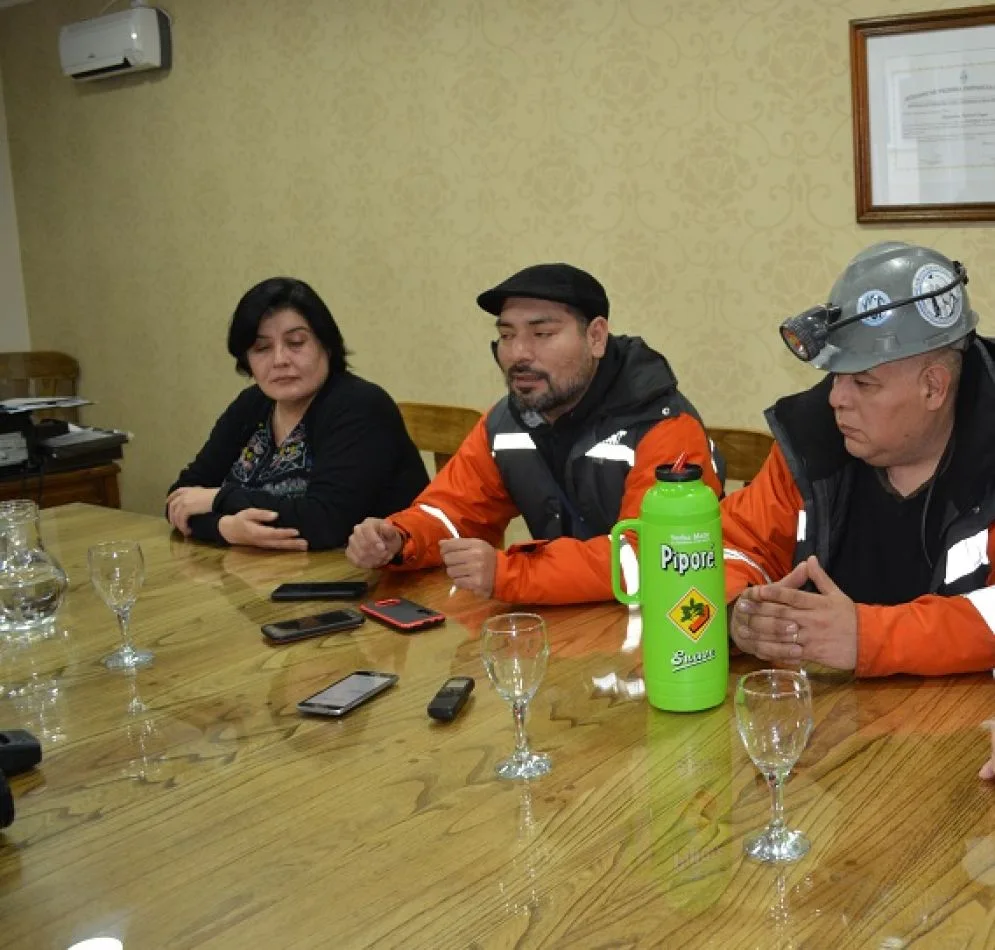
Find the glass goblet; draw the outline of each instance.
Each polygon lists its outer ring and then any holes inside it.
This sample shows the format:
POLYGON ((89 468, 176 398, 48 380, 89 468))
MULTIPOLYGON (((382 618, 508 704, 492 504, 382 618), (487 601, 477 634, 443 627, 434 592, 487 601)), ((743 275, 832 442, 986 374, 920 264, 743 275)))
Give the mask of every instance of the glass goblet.
POLYGON ((151 664, 155 656, 150 650, 136 650, 132 644, 129 629, 130 615, 144 580, 144 558, 138 542, 130 541, 109 541, 92 546, 87 553, 91 580, 98 594, 117 616, 123 644, 120 648, 103 659, 104 665, 111 669, 133 670, 151 664))
POLYGON ((496 766, 497 775, 506 779, 532 779, 546 774, 552 769, 549 755, 530 751, 525 728, 525 722, 528 705, 538 689, 546 669, 549 652, 549 646, 545 622, 537 614, 511 613, 492 617, 485 622, 483 629, 482 656, 488 676, 499 694, 511 705, 515 724, 516 746, 512 754, 496 766))
POLYGON ((735 694, 735 708, 739 734, 751 759, 767 780, 772 795, 772 819, 767 827, 744 840, 744 852, 752 859, 766 863, 790 862, 799 859, 809 851, 810 843, 802 832, 788 829, 785 823, 783 805, 783 783, 805 748, 813 727, 812 696, 807 674, 800 671, 779 669, 758 671, 740 677, 735 694))

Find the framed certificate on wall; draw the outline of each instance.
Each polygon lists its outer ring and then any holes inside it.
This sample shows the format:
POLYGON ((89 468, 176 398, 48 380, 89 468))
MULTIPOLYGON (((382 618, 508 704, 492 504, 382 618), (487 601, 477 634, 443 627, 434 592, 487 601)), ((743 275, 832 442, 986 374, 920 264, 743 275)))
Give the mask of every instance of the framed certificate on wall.
POLYGON ((850 21, 850 38, 856 209, 857 222, 930 222, 995 220, 995 5, 850 21))

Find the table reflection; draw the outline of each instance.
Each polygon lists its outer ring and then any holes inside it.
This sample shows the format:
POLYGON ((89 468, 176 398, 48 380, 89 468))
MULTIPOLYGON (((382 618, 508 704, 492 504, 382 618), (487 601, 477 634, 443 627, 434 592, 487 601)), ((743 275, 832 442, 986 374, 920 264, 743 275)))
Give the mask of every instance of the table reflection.
POLYGON ((687 912, 701 912, 720 899, 739 862, 740 841, 731 831, 732 791, 732 734, 728 711, 722 707, 693 715, 661 712, 646 706, 646 740, 636 793, 647 803, 653 865, 663 884, 668 904, 687 912))
POLYGON ((792 872, 783 867, 778 869, 772 885, 773 898, 769 906, 767 914, 770 925, 770 941, 764 945, 774 950, 794 950, 801 945, 796 936, 796 923, 793 919, 793 901, 797 902, 799 896, 804 887, 804 883, 792 885, 789 880, 789 876, 792 872))
POLYGON ((646 692, 644 679, 641 674, 635 673, 627 677, 610 670, 608 673, 592 676, 591 680, 594 696, 606 696, 623 701, 636 701, 642 699, 646 692))
POLYGON ((124 774, 139 782, 156 781, 162 777, 162 763, 166 756, 166 747, 162 732, 151 709, 141 697, 138 672, 134 671, 124 675, 128 688, 128 697, 124 727, 127 742, 128 758, 123 767, 124 774))
POLYGON ((63 681, 67 669, 72 662, 72 639, 67 627, 58 622, 45 630, 33 631, 31 635, 7 633, 0 634, 0 728, 9 721, 31 732, 45 745, 62 742, 66 737, 63 681))
POLYGON ((536 917, 542 907, 549 903, 549 895, 541 895, 541 885, 542 873, 550 858, 548 845, 543 835, 542 825, 537 819, 535 811, 533 783, 523 779, 518 789, 518 805, 517 828, 512 850, 512 858, 497 884, 505 917, 536 917))
MULTIPOLYGON (((489 770, 508 737, 507 705, 481 682, 461 716, 443 727, 429 720, 424 706, 448 675, 482 675, 480 630, 485 619, 510 608, 463 592, 448 598, 449 580, 441 570, 383 575, 376 596, 403 596, 446 612, 446 625, 409 637, 370 621, 354 631, 275 648, 263 642, 258 625, 324 607, 272 604, 268 593, 282 581, 354 578, 341 553, 251 554, 173 540, 163 519, 73 505, 46 513, 57 556, 75 577, 84 577, 87 547, 102 538, 135 537, 146 552, 150 575, 135 633, 157 652, 157 664, 133 677, 104 671, 98 661, 116 641, 103 607, 81 582, 74 585, 52 637, 0 641, 0 728, 26 728, 43 740, 43 764, 10 780, 19 815, 0 838, 0 943, 11 950, 59 949, 102 934, 136 947, 376 946, 381 947, 519 946, 751 948, 982 946, 995 931, 995 819, 992 787, 975 776, 988 742, 976 725, 991 714, 991 675, 857 681, 811 669, 816 731, 789 784, 791 809, 812 840, 810 855, 790 868, 763 867, 743 859, 742 839, 766 819, 770 799, 736 733, 731 704, 687 715, 650 709, 640 669, 640 614, 612 604, 543 606, 552 655, 531 719, 536 745, 556 755, 556 770, 542 780, 507 786, 489 770), (399 687, 340 721, 302 719, 295 702, 357 668, 399 673, 399 687)), ((730 680, 763 664, 734 656, 730 680)))

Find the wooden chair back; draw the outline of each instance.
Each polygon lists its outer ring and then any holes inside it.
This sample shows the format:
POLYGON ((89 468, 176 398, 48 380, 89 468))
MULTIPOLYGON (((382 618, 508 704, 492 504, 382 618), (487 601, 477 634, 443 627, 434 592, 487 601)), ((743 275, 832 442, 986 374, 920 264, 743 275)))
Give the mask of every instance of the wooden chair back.
POLYGON ((708 434, 723 456, 726 463, 726 479, 746 483, 752 481, 759 472, 775 441, 769 432, 750 429, 722 428, 708 428, 708 434))
POLYGON ((398 404, 408 432, 418 449, 433 454, 437 472, 441 469, 451 458, 481 417, 481 413, 474 409, 463 407, 410 402, 403 402, 398 404))
MULTIPOLYGON (((0 399, 27 397, 76 396, 79 375, 79 365, 74 358, 63 353, 46 351, 0 353, 0 399)), ((78 423, 78 409, 45 409, 39 415, 78 423)))

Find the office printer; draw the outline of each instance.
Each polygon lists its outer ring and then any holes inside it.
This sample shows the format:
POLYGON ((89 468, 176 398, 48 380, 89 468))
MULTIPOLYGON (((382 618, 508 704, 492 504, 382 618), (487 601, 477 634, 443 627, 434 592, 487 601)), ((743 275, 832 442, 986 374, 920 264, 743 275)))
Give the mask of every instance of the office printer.
POLYGON ((0 409, 0 477, 43 470, 50 471, 94 465, 122 458, 122 445, 129 440, 128 434, 117 430, 80 426, 57 419, 34 420, 30 412, 6 412, 0 409))
POLYGON ((0 410, 0 474, 7 470, 20 470, 27 466, 36 451, 35 440, 35 429, 29 413, 10 413, 0 410))

